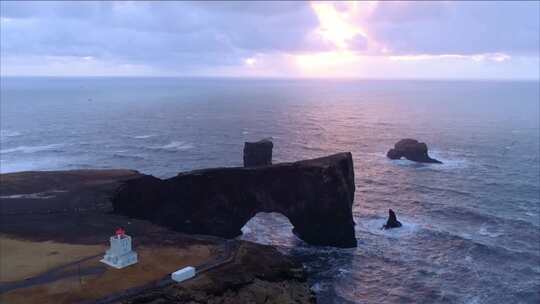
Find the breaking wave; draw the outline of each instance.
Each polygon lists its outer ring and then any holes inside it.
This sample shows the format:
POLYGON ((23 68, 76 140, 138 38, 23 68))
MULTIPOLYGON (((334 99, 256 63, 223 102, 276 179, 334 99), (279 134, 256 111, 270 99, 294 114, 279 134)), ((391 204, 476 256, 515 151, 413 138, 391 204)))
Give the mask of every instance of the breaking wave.
POLYGON ((150 148, 153 149, 158 150, 175 151, 182 151, 189 150, 195 147, 194 146, 194 145, 190 143, 182 141, 173 141, 165 145, 159 146, 154 146, 150 148))
POLYGON ((149 134, 147 135, 140 135, 132 136, 132 138, 137 139, 145 139, 149 138, 154 137, 157 135, 149 134))
POLYGON ((58 148, 63 146, 63 144, 51 144, 49 145, 29 146, 20 146, 13 148, 4 149, 0 150, 0 153, 4 154, 9 153, 19 152, 26 153, 33 153, 43 151, 58 150, 58 148))
POLYGON ((16 131, 6 130, 0 130, 0 138, 14 137, 22 135, 21 134, 21 133, 16 131))

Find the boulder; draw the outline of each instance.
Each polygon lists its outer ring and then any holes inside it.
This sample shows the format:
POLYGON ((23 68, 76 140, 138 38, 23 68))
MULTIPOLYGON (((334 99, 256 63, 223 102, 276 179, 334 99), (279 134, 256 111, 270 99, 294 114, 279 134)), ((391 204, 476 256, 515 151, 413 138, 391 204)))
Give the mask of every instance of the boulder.
POLYGON ((389 209, 389 215, 388 219, 386 223, 382 228, 386 230, 387 229, 398 228, 402 226, 401 222, 398 221, 396 215, 392 209, 389 209))
POLYGON ((164 180, 148 175, 127 181, 121 186, 112 199, 114 212, 136 218, 144 219, 180 232, 195 234, 205 234, 228 238, 233 238, 241 234, 241 228, 254 216, 259 212, 278 212, 286 216, 294 227, 293 232, 301 239, 310 244, 341 247, 356 247, 356 242, 352 209, 355 188, 353 163, 351 153, 341 153, 321 158, 289 163, 258 167, 214 168, 181 173, 174 177, 164 180))
POLYGON ((244 167, 261 166, 267 166, 272 164, 272 154, 273 144, 270 139, 265 139, 255 142, 245 142, 243 153, 244 153, 243 157, 244 167))
POLYGON ((428 148, 426 144, 418 141, 414 139, 402 139, 395 144, 394 148, 389 150, 387 153, 387 157, 391 159, 399 159, 403 157, 409 160, 418 162, 429 163, 443 163, 440 161, 429 157, 428 152, 428 148))

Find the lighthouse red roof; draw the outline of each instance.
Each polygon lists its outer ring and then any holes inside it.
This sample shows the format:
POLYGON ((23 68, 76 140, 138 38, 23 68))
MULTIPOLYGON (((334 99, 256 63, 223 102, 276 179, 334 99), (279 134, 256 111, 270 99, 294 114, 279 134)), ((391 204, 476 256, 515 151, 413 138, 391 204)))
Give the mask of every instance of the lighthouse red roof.
POLYGON ((120 227, 119 229, 118 227, 115 233, 117 237, 121 237, 120 238, 125 236, 125 231, 124 229, 120 227))

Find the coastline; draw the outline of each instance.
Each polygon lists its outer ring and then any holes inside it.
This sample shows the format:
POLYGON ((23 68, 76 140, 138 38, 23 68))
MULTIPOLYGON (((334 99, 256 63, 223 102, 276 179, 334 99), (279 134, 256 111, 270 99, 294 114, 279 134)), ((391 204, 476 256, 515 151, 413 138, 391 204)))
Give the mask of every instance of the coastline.
POLYGON ((313 303, 317 300, 306 282, 306 274, 301 264, 272 247, 239 240, 227 241, 234 243, 234 256, 225 264, 211 269, 186 282, 164 286, 152 286, 151 283, 186 265, 203 265, 222 259, 225 240, 217 237, 181 234, 152 224, 146 221, 131 219, 111 213, 112 208, 109 199, 121 182, 140 175, 137 171, 125 170, 75 170, 71 171, 37 171, 0 174, 0 215, 2 219, 0 227, 0 240, 12 254, 4 262, 23 266, 30 264, 39 266, 38 271, 7 275, 2 275, 0 286, 6 289, 0 293, 1 299, 12 303, 27 303, 31 301, 45 303, 93 302, 109 298, 108 303, 153 303, 169 300, 201 302, 284 302, 313 303), (106 247, 108 238, 114 229, 119 226, 126 227, 127 232, 134 237, 134 247, 141 255, 140 263, 118 271, 109 269, 97 262, 101 258, 100 251, 106 247), (133 295, 121 296, 125 290, 146 285, 151 286, 133 295), (27 282, 14 289, 5 287, 17 282, 27 282), (51 271, 55 276, 43 276, 51 271), (28 280, 37 277, 43 280, 28 280))

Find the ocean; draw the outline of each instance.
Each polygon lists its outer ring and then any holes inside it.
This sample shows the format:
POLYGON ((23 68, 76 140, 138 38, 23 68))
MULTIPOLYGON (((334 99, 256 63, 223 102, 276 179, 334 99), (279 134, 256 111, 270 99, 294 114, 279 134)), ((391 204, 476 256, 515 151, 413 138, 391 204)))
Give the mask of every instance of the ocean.
POLYGON ((29 170, 54 170, 96 168, 129 168, 160 177, 171 177, 182 171, 211 167, 241 166, 243 143, 271 137, 274 143, 274 162, 288 162, 347 151, 353 153, 356 183, 354 214, 358 247, 353 249, 309 246, 293 236, 288 218, 274 213, 261 213, 247 223, 240 238, 273 246, 302 260, 310 275, 309 283, 322 303, 540 303, 540 82, 479 81, 333 80, 178 78, 17 78, 1 77, 0 113, 0 169, 2 173, 29 170), (385 157, 386 151, 401 138, 414 138, 427 143, 432 156, 445 164, 419 164, 404 160, 393 161, 385 157), (405 226, 395 230, 381 231, 390 207, 405 226))

